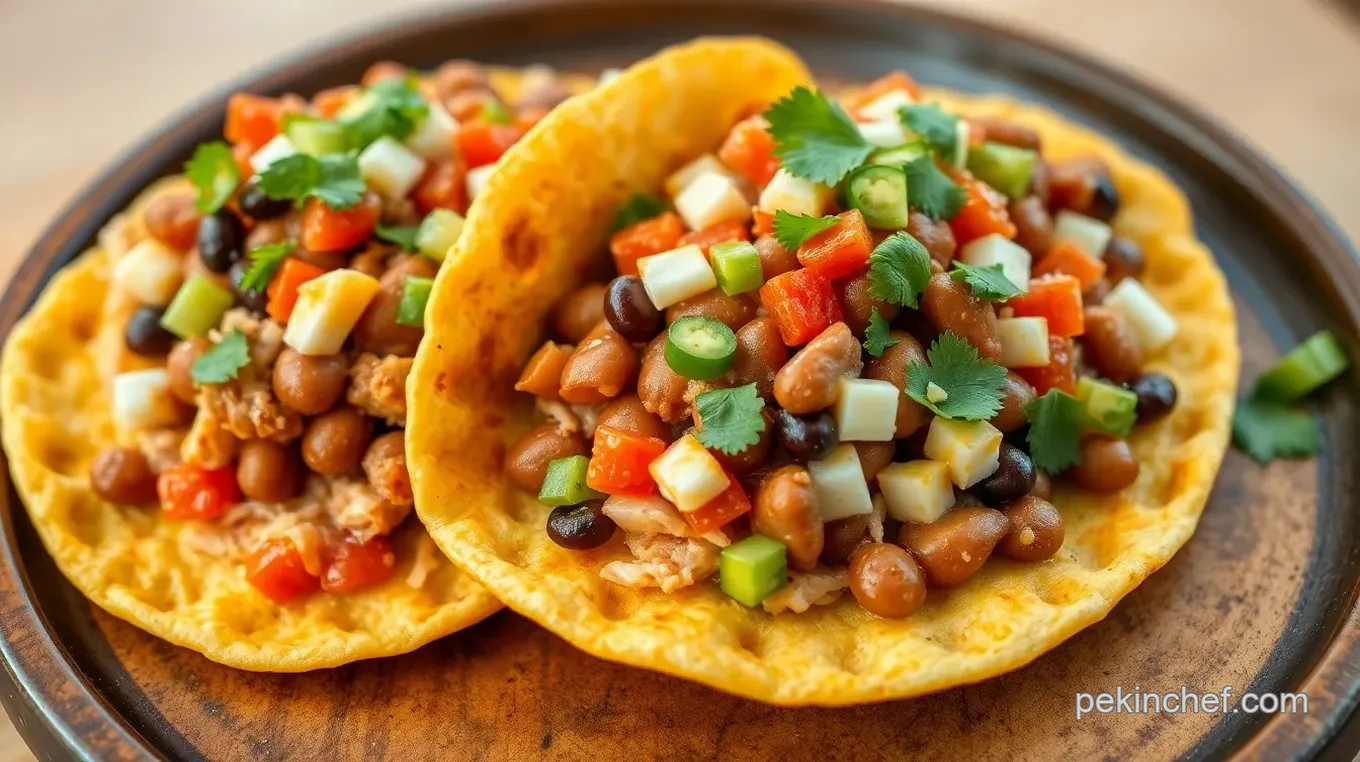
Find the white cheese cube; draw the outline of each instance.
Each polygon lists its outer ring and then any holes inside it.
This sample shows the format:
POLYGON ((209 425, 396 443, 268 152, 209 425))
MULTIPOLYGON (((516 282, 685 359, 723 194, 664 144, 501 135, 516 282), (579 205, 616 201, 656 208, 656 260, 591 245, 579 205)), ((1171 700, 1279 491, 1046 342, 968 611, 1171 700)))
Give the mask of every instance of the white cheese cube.
POLYGON ((796 177, 781 168, 766 186, 759 197, 758 208, 762 211, 770 213, 782 210, 795 215, 821 216, 830 196, 830 190, 825 186, 803 178, 796 177))
POLYGON ((380 287, 375 278, 353 269, 338 269, 306 282, 299 287, 296 305, 289 319, 283 339, 286 344, 304 355, 331 355, 339 352, 348 336, 380 287))
POLYGON ((999 466, 999 448, 1003 437, 1002 433, 986 421, 964 421, 936 417, 931 423, 923 450, 928 458, 948 464, 951 478, 956 486, 965 489, 973 485, 995 472, 999 466))
POLYGON ((406 144, 419 155, 428 158, 441 158, 450 156, 453 152, 455 140, 459 127, 457 120, 437 101, 429 101, 428 106, 428 113, 417 128, 406 140, 406 144))
POLYGON ((280 133, 250 156, 249 162, 253 170, 257 173, 261 173, 278 161, 298 153, 294 145, 284 134, 280 133))
POLYGON ((904 463, 893 463, 881 470, 876 477, 885 501, 888 515, 895 520, 928 523, 935 521, 954 505, 955 497, 948 465, 942 462, 931 460, 917 460, 904 463))
POLYGON ((162 308, 170 303, 183 282, 184 263, 183 256, 153 238, 148 237, 139 242, 126 252, 113 268, 112 277, 116 284, 143 304, 162 308))
POLYGON ((159 428, 181 424, 184 419, 184 407, 170 390, 168 373, 165 368, 153 368, 122 373, 113 377, 112 388, 112 416, 116 426, 124 431, 159 428))
POLYGON ((912 105, 916 102, 907 91, 899 88, 890 91, 858 109, 857 114, 862 118, 872 120, 882 120, 891 119, 899 122, 899 111, 902 106, 912 105))
POLYGON ((717 281, 711 267, 699 246, 692 244, 680 248, 639 259, 637 265, 646 292, 656 309, 664 309, 678 302, 717 287, 717 281))
POLYGON ((705 172, 688 184, 674 200, 677 212, 691 230, 701 230, 717 223, 731 220, 744 222, 751 218, 751 206, 733 178, 729 174, 714 172, 705 172))
POLYGON ((1094 259, 1101 259, 1113 235, 1112 228, 1105 222, 1067 210, 1057 212, 1054 223, 1053 243, 1069 242, 1094 259))
POLYGON ((1120 314, 1136 334, 1140 344, 1146 351, 1155 352, 1167 346, 1178 332, 1178 322, 1135 278, 1124 278, 1105 297, 1103 305, 1120 314))
POLYGON ((828 522, 852 516, 871 513, 873 509, 872 503, 858 453, 853 445, 847 443, 839 445, 823 459, 809 462, 808 468, 818 500, 823 521, 828 522))
POLYGON ((1048 366, 1050 359, 1049 334, 1047 320, 1041 317, 1021 317, 997 319, 997 335, 1001 345, 1000 364, 1008 368, 1039 367, 1048 366))
POLYGON ((496 165, 495 163, 471 169, 467 171, 465 180, 467 193, 469 200, 474 199, 481 194, 496 165))
POLYGON ((972 241, 962 247, 957 258, 965 264, 977 267, 988 267, 999 264, 1004 275, 1022 292, 1027 291, 1031 274, 1032 256, 1026 249, 1001 235, 994 233, 972 241))
POLYGON ((675 505, 677 509, 684 513, 694 512, 726 490, 730 484, 730 479, 716 458, 703 447, 693 435, 686 435, 675 442, 660 456, 649 465, 649 471, 657 484, 661 495, 675 505))
POLYGON ((426 163, 421 157, 389 136, 383 136, 372 143, 359 154, 357 161, 361 174, 370 187, 388 199, 402 199, 406 197, 425 171, 426 163))
POLYGON ((968 159, 971 136, 971 131, 968 121, 963 118, 959 118, 956 124, 956 132, 953 156, 951 160, 953 165, 960 168, 965 167, 968 159))
POLYGON ((889 148, 901 145, 907 141, 907 132, 899 120, 894 115, 893 117, 855 124, 857 129, 862 137, 873 146, 889 148))
POLYGON ((691 183, 702 175, 711 173, 731 176, 731 171, 712 153, 701 156, 693 160, 674 172, 665 180, 664 185, 667 194, 673 199, 679 196, 691 183))
POLYGON ((898 402, 900 398, 900 392, 891 382, 878 380, 841 378, 839 395, 833 409, 839 441, 864 441, 883 442, 892 441, 895 429, 898 402))

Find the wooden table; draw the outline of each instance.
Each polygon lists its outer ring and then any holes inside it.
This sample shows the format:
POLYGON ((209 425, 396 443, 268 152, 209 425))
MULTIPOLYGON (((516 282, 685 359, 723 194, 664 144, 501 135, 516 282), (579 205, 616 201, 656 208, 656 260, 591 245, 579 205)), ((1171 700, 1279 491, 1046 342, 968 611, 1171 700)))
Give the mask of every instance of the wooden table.
MULTIPOLYGON (((7 279, 34 238, 75 192, 130 144, 200 95, 252 68, 343 31, 444 3, 427 0, 235 0, 229 4, 168 0, 3 0, 0 4, 0 217, 0 279, 7 279)), ((1321 0, 1034 0, 939 0, 934 4, 980 15, 1057 39, 1137 73, 1234 128, 1271 157, 1327 208, 1353 239, 1360 239, 1360 156, 1355 142, 1360 100, 1360 20, 1321 0)), ((33 759, 8 723, 0 719, 0 762, 33 759)))

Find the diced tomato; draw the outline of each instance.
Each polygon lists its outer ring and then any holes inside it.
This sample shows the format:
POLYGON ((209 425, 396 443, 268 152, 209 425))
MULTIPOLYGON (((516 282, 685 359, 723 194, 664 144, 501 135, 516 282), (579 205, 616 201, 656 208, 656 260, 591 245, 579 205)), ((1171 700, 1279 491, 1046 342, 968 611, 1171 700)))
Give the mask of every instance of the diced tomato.
POLYGON ((292 541, 286 538, 275 538, 265 542, 247 557, 245 563, 247 580, 271 601, 281 605, 290 603, 309 596, 319 588, 319 581, 317 577, 307 572, 302 558, 292 541))
POLYGON ((636 434, 601 425, 595 432, 591 457, 587 473, 587 486, 607 494, 647 495, 656 490, 656 484, 647 467, 666 450, 667 444, 661 439, 640 436, 636 434))
POLYGON ((382 210, 382 200, 376 193, 368 192, 355 207, 342 210, 334 209, 317 198, 310 198, 305 204, 302 217, 302 244, 305 249, 315 252, 329 252, 346 250, 362 244, 372 236, 382 210))
POLYGON ((478 120, 465 123, 457 133, 457 145, 468 169, 472 169, 493 163, 499 159, 524 133, 519 126, 490 123, 478 120))
POLYGON ((1082 285, 1075 276, 1064 274, 1053 274, 1030 280, 1028 292, 1011 298, 1007 303, 1016 317, 1044 317, 1047 321, 1050 335, 1069 337, 1084 334, 1082 285))
POLYGON ((264 97, 242 92, 232 94, 228 101, 226 122, 224 128, 224 136, 229 143, 247 143, 257 148, 264 145, 278 135, 281 129, 283 105, 279 99, 264 97))
POLYGON ((730 168, 744 175, 759 187, 764 188, 779 169, 779 160, 774 155, 774 138, 766 131, 770 124, 762 116, 756 116, 736 123, 717 153, 719 160, 730 168))
POLYGON ((829 280, 834 280, 856 272, 866 265, 874 247, 873 239, 859 209, 853 209, 841 214, 839 220, 829 228, 811 237, 798 249, 797 256, 799 262, 808 268, 813 269, 829 280))
POLYGON ((895 70, 883 76, 871 83, 856 95, 852 103, 853 109, 858 109, 895 90, 905 90, 915 100, 920 100, 921 96, 920 87, 912 77, 902 70, 895 70))
POLYGON ((1050 362, 1048 366, 1028 368, 1016 368, 1012 370, 1034 386, 1038 395, 1042 395, 1051 389, 1057 388, 1072 394, 1076 394, 1076 382, 1074 368, 1074 358, 1071 339, 1050 334, 1049 340, 1050 362))
POLYGON ((773 234, 773 227, 774 213, 764 211, 753 207, 753 219, 752 232, 754 236, 758 237, 773 234))
POLYGON ((232 506, 242 501, 234 469, 230 467, 210 469, 194 464, 184 463, 163 471, 157 478, 157 491, 161 507, 166 517, 172 520, 210 520, 223 514, 232 506))
POLYGON ((328 119, 333 118, 360 93, 359 88, 350 85, 331 88, 319 92, 312 98, 312 105, 317 114, 328 119))
POLYGON ((254 175, 254 169, 250 162, 250 159, 259 147, 249 143, 235 143, 231 149, 232 155, 238 169, 239 177, 243 180, 254 175))
POLYGON ((427 169, 412 191, 411 197, 417 208, 423 214, 428 214, 432 209, 440 208, 452 210, 461 214, 465 212, 468 206, 466 183, 466 170, 459 155, 452 158, 437 159, 431 160, 427 169))
POLYGON ((1087 254, 1074 244, 1067 241, 1061 241, 1052 247, 1036 263, 1032 274, 1036 277, 1051 274, 1066 274, 1077 278, 1083 290, 1090 288, 1105 274, 1106 264, 1101 260, 1087 254))
POLYGON ((685 235, 676 243, 674 248, 692 244, 699 246, 706 256, 714 244, 730 241, 750 241, 750 234, 747 223, 735 220, 723 221, 700 230, 691 232, 685 235))
POLYGON ((391 575, 395 564, 395 554, 388 538, 384 536, 376 536, 362 543, 352 536, 341 542, 334 550, 334 554, 326 565, 320 580, 321 590, 332 593, 349 593, 388 579, 391 575))
POLYGON ((785 345, 796 346, 806 343, 843 318, 831 282, 816 271, 808 268, 800 268, 777 276, 766 282, 760 289, 760 298, 769 315, 775 320, 785 345))
POLYGON ((325 274, 326 271, 314 264, 296 258, 286 258, 271 281, 266 291, 268 300, 266 309, 269 315, 280 322, 286 323, 295 307, 298 299, 298 289, 304 283, 325 274))
POLYGON ((408 72, 407 67, 399 63, 391 61, 378 61, 368 67, 361 79, 361 83, 366 86, 385 81, 401 79, 407 76, 408 72))
POLYGON ((949 223, 959 245, 997 232, 1007 239, 1014 239, 1018 231, 1009 216, 1006 197, 975 178, 964 175, 961 180, 968 198, 959 212, 949 223))
POLYGON ((694 532, 701 535, 717 530, 751 510, 752 505, 736 478, 729 474, 729 484, 728 488, 695 511, 684 515, 694 532))
POLYGON ((683 222, 675 212, 665 212, 655 217, 636 223, 615 233, 610 240, 610 250, 615 262, 616 270, 620 275, 638 275, 637 259, 674 249, 685 232, 683 222))

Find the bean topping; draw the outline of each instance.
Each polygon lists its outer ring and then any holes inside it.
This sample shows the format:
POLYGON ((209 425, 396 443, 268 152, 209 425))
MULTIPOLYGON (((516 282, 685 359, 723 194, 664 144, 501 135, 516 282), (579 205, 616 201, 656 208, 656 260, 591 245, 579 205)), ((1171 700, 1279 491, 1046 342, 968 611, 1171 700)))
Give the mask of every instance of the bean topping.
POLYGON ((851 591, 857 601, 866 609, 879 616, 887 618, 904 618, 915 612, 925 602, 927 589, 925 577, 916 560, 902 548, 886 543, 869 543, 858 548, 850 558, 848 570, 851 591))
POLYGON ((986 142, 1000 143, 1021 148, 1029 149, 1037 152, 1041 150, 1040 136, 1037 131, 1024 125, 997 117, 987 116, 976 116, 969 119, 970 125, 976 125, 984 130, 986 142))
POLYGON ((1009 205, 1009 214, 1018 231, 1014 241, 1030 252, 1037 258, 1047 252, 1053 243, 1053 221, 1044 202, 1034 194, 1024 198, 1011 201, 1009 205))
POLYGON ((990 421, 993 426, 1005 434, 1019 429, 1027 423, 1025 408, 1037 398, 1034 387, 1013 371, 1007 371, 1005 384, 1002 388, 1003 395, 1001 408, 990 421))
POLYGON ((645 348, 637 380, 637 393, 646 410, 657 415, 665 422, 674 424, 686 419, 690 414, 690 403, 684 399, 689 381, 671 369, 664 356, 668 336, 663 334, 658 336, 645 348))
POLYGON ((131 447, 110 447, 98 452, 92 462, 90 477, 92 487, 99 496, 111 502, 128 505, 151 503, 157 499, 157 478, 144 455, 139 449, 131 447))
POLYGON ((405 278, 411 276, 432 278, 437 274, 438 264, 425 256, 411 255, 397 258, 379 280, 379 288, 353 330, 354 345, 361 352, 369 352, 380 356, 393 355, 404 357, 413 357, 423 336, 423 327, 403 325, 396 322, 405 278))
POLYGON ((182 401, 188 404, 195 404, 198 389, 191 376, 192 367, 196 360, 213 345, 206 337, 194 337, 177 343, 171 350, 167 358, 166 365, 169 386, 173 394, 182 401))
POLYGON ((925 362, 925 353, 920 343, 910 334, 904 331, 893 330, 890 335, 897 342, 887 348, 880 357, 870 359, 866 364, 864 376, 870 379, 888 381, 900 390, 898 401, 894 437, 898 439, 906 438, 922 427, 932 417, 930 411, 905 393, 906 369, 911 362, 925 362))
POLYGON ((879 312, 885 321, 891 321, 898 313, 900 309, 898 305, 874 299, 871 293, 871 281, 866 273, 834 281, 833 286, 843 315, 843 319, 856 336, 863 336, 875 311, 879 312))
POLYGON ((924 245, 933 261, 948 269, 956 254, 957 243, 951 227, 946 222, 933 220, 918 211, 913 210, 909 212, 907 232, 924 245))
POLYGON ((804 416, 795 415, 781 408, 776 414, 776 422, 780 443, 789 456, 802 463, 822 458, 839 444, 834 417, 823 411, 804 416))
MULTIPOLYGON (((766 424, 756 443, 735 454, 729 454, 717 449, 711 449, 710 452, 726 471, 739 475, 750 474, 765 465, 774 439, 774 431, 773 416, 768 407, 761 412, 766 424)), ((696 410, 694 415, 697 425, 699 417, 696 410)))
POLYGON ((753 531, 780 541, 788 550, 789 567, 806 572, 815 567, 824 545, 824 529, 817 497, 807 470, 801 466, 791 465, 779 469, 764 480, 756 491, 751 519, 753 531))
POLYGON ((1094 492, 1105 494, 1117 492, 1132 484, 1139 474, 1140 465, 1125 440, 1101 436, 1093 436, 1082 441, 1082 461, 1068 472, 1079 485, 1094 492))
POLYGON ((1036 562, 1051 558, 1061 548, 1065 535, 1065 530, 1062 517, 1053 505, 1045 499, 1030 495, 1020 498, 1004 507, 1004 513, 1009 523, 1009 529, 997 547, 1001 554, 1014 560, 1025 562, 1036 562))
POLYGON ((1125 278, 1139 278, 1145 270, 1145 259, 1140 246, 1132 240, 1124 237, 1113 236, 1102 255, 1107 268, 1106 276, 1112 286, 1125 278))
POLYGON ((143 217, 149 235, 173 250, 180 252, 187 252, 196 244, 200 215, 195 206, 194 196, 186 193, 173 193, 158 196, 145 210, 143 217))
POLYGON ((282 502, 300 494, 302 488, 301 471, 298 455, 294 448, 268 439, 250 439, 241 443, 237 466, 237 481, 242 493, 250 499, 270 503, 282 502))
POLYGON ((1000 359, 1001 346, 997 333, 996 316, 991 304, 977 298, 966 284, 955 279, 945 272, 931 277, 923 294, 921 302, 922 310, 939 332, 951 331, 974 346, 981 357, 993 360, 1000 359))
POLYGON ((971 487, 971 491, 985 504, 994 507, 1010 502, 1030 493, 1034 486, 1036 478, 1036 469, 1029 455, 1019 448, 1004 442, 1000 446, 998 469, 971 487))
POLYGON ((630 341, 638 343, 647 342, 656 336, 662 325, 662 315, 651 302, 639 276, 620 276, 610 282, 605 298, 603 309, 604 316, 615 331, 630 341))
POLYGON ((1150 372, 1136 378, 1128 385, 1137 397, 1136 409, 1138 422, 1143 423, 1153 421, 1165 416, 1174 408, 1177 398, 1177 389, 1171 379, 1162 373, 1150 372))
POLYGON ((862 368, 860 344, 845 323, 839 322, 830 326, 801 349, 777 372, 774 382, 774 396, 782 408, 794 414, 806 414, 830 407, 838 399, 840 378, 852 378, 858 376, 862 368))
POLYGON ((514 387, 518 391, 524 391, 541 398, 554 400, 559 399, 561 377, 567 361, 575 348, 570 345, 559 345, 551 341, 547 341, 530 357, 514 387))
POLYGON ((273 367, 272 386, 275 394, 283 404, 304 415, 318 415, 331 409, 341 398, 349 384, 347 360, 341 355, 305 355, 285 346, 273 367))
POLYGON ((406 461, 403 431, 397 430, 378 437, 370 444, 362 460, 363 469, 369 482, 382 498, 388 502, 400 506, 408 506, 413 504, 413 492, 406 461))
POLYGON ((953 509, 935 522, 929 524, 907 523, 901 528, 900 541, 912 554, 924 570, 931 585, 947 587, 960 584, 970 578, 980 570, 996 545, 1009 529, 1009 522, 1001 512, 988 508, 965 507, 953 509))
POLYGON ((559 506, 550 513, 547 524, 547 533, 554 543, 566 549, 581 551, 594 549, 606 543, 614 533, 617 524, 602 511, 604 500, 594 500, 579 506, 559 506))
POLYGON ((718 289, 711 289, 704 293, 679 302, 666 310, 665 318, 668 325, 683 317, 690 316, 700 316, 712 318, 726 325, 734 331, 738 330, 756 316, 756 304, 748 297, 744 295, 729 296, 718 289))
POLYGON ((670 441, 672 437, 671 428, 656 415, 648 411, 636 394, 625 394, 615 399, 602 409, 597 418, 597 426, 610 428, 628 432, 641 436, 670 441))
POLYGON ((853 442, 853 446, 856 450, 861 466, 862 471, 868 483, 873 484, 878 473, 892 463, 895 452, 895 444, 891 442, 853 442))
POLYGON ((256 289, 243 289, 240 283, 251 267, 248 259, 243 258, 232 265, 228 272, 228 277, 231 289, 240 304, 255 313, 262 314, 266 311, 268 300, 267 292, 264 288, 256 289))
POLYGON ((758 394, 767 402, 774 401, 774 380, 777 372, 788 361, 788 351, 782 340, 776 322, 770 317, 758 317, 742 326, 736 333, 737 349, 729 376, 734 387, 755 383, 758 394))
POLYGON ((532 428, 506 451, 504 469, 511 480, 523 489, 536 495, 542 486, 549 463, 555 459, 588 454, 589 448, 580 432, 563 432, 556 421, 546 421, 532 428))
POLYGON ((210 272, 221 273, 227 272, 234 263, 242 258, 244 251, 245 232, 241 221, 230 210, 222 209, 202 218, 199 224, 197 234, 197 243, 201 262, 210 272))
POLYGON ((589 283, 579 288, 560 301, 554 309, 551 318, 551 324, 556 332, 569 343, 580 343, 605 316, 605 299, 608 287, 598 283, 589 283))
POLYGON ((585 336, 567 361, 562 372, 560 394, 564 401, 574 404, 597 404, 618 396, 625 391, 637 376, 639 368, 638 353, 631 343, 614 331, 602 318, 595 329, 585 336))
POLYGON ((1083 358, 1093 366, 1101 375, 1116 383, 1122 383, 1136 376, 1139 372, 1143 359, 1142 349, 1137 336, 1122 315, 1109 308, 1101 306, 1091 306, 1084 310, 1085 332, 1080 339, 1084 349, 1083 358))
POLYGON ((125 345, 131 351, 142 356, 163 356, 172 349, 176 341, 176 336, 159 324, 164 311, 157 307, 142 306, 130 316, 125 326, 125 345))
POLYGON ((779 275, 798 269, 800 265, 796 257, 796 253, 788 251, 772 234, 758 237, 754 244, 756 248, 761 262, 763 278, 766 282, 779 275))
POLYGON ((1035 486, 1030 490, 1030 495, 1047 500, 1052 496, 1052 479, 1046 472, 1040 469, 1036 469, 1035 474, 1035 486))
POLYGON ((356 468, 360 463, 372 436, 373 421, 362 412, 345 404, 309 421, 303 435, 301 448, 303 460, 312 471, 325 476, 339 476, 356 468))

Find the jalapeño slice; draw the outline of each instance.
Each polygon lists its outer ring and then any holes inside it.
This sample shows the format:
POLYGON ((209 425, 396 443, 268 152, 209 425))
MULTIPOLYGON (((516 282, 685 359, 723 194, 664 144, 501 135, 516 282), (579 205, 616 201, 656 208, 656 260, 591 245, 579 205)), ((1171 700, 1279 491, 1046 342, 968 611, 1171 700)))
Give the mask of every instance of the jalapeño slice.
POLYGON ((899 167, 883 165, 868 165, 855 170, 848 178, 846 188, 847 200, 850 206, 859 210, 869 226, 878 229, 905 229, 908 224, 908 201, 907 180, 905 171, 899 167))
POLYGON ((727 326, 714 318, 699 316, 685 316, 674 321, 668 329, 665 358, 671 369, 681 376, 693 380, 712 380, 725 374, 732 366, 736 351, 736 340, 734 332, 727 326))

